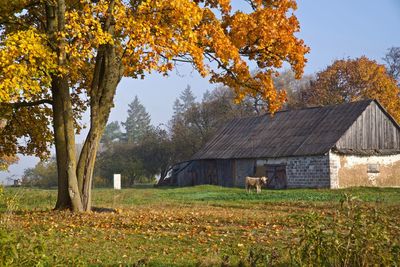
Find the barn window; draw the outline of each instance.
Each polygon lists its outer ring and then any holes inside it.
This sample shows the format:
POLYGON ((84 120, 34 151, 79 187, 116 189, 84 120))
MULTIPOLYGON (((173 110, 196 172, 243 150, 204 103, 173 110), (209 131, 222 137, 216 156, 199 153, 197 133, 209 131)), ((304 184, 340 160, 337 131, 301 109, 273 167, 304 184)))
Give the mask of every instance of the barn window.
POLYGON ((370 173, 379 173, 379 164, 368 164, 368 167, 367 172, 370 173))

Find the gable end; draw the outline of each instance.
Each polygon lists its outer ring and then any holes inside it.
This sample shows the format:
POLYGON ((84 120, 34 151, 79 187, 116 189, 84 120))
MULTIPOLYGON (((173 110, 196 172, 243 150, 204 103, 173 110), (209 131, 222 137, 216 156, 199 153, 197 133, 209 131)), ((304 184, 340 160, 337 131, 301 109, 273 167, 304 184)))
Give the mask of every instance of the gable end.
POLYGON ((400 128, 398 124, 388 112, 376 101, 372 101, 359 116, 345 133, 336 143, 332 150, 346 154, 373 155, 386 154, 395 154, 400 153, 400 128))

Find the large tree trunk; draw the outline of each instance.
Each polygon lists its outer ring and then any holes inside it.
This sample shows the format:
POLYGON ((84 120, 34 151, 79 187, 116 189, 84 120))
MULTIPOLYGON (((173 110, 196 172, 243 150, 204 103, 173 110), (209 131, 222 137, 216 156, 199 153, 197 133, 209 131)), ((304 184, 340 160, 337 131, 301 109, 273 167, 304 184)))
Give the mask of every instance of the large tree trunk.
MULTIPOLYGON (((121 79, 123 71, 121 63, 121 57, 117 54, 113 45, 107 44, 99 46, 94 70, 92 84, 90 92, 90 107, 91 117, 90 130, 84 144, 79 160, 77 170, 78 182, 82 200, 83 208, 86 212, 91 210, 91 193, 93 178, 93 174, 95 162, 100 140, 106 125, 111 109, 114 105, 113 101, 117 86, 121 79)), ((106 19, 103 29, 113 35, 114 28, 112 14, 106 19)), ((109 5, 108 12, 110 14, 114 8, 114 0, 111 0, 109 5)))
MULTIPOLYGON (((60 95, 63 107, 63 114, 66 151, 66 164, 68 180, 68 192, 71 200, 72 210, 75 212, 83 211, 80 193, 78 186, 78 181, 76 171, 76 156, 75 133, 74 122, 71 98, 69 90, 68 82, 66 77, 57 77, 56 81, 60 95)), ((65 27, 65 16, 66 6, 64 0, 57 0, 58 5, 57 16, 58 31, 63 31, 65 27)), ((60 67, 66 63, 65 44, 63 38, 58 41, 58 59, 60 67)))
MULTIPOLYGON (((66 146, 63 112, 63 102, 58 85, 57 77, 53 76, 52 86, 53 108, 53 119, 54 137, 56 153, 58 180, 58 194, 55 209, 60 210, 72 208, 71 204, 71 200, 69 196, 68 189, 67 161, 66 146)), ((58 29, 57 5, 55 3, 51 4, 47 1, 46 6, 47 31, 50 40, 54 45, 56 42, 55 33, 58 29)))
POLYGON ((79 179, 79 183, 81 187, 81 197, 84 211, 91 211, 91 201, 93 174, 95 161, 98 148, 99 144, 99 140, 98 136, 101 136, 100 129, 91 129, 85 141, 83 149, 86 151, 82 153, 79 160, 78 167, 77 171, 79 179))
MULTIPOLYGON (((76 155, 74 122, 71 99, 67 78, 53 75, 52 80, 53 109, 55 142, 57 157, 58 183, 58 197, 55 209, 71 209, 76 212, 83 211, 76 173, 76 155)), ((55 37, 56 31, 63 31, 65 26, 65 12, 66 8, 64 0, 58 0, 55 2, 46 2, 47 31, 54 48, 57 53, 58 59, 58 63, 61 67, 66 61, 66 56, 64 48, 64 41, 55 37)))
POLYGON ((54 119, 53 123, 54 127, 56 154, 58 178, 58 196, 55 209, 61 210, 64 209, 70 209, 74 211, 83 211, 82 206, 76 173, 76 150, 74 125, 71 100, 67 81, 63 78, 53 77, 53 86, 52 90, 53 98, 53 111, 54 119))
POLYGON ((72 210, 76 212, 83 210, 80 191, 79 191, 77 175, 76 170, 76 156, 75 133, 73 115, 72 108, 71 99, 69 91, 68 84, 64 82, 64 79, 60 79, 59 89, 61 93, 63 104, 63 108, 64 130, 65 134, 66 154, 67 162, 66 162, 68 181, 68 191, 72 206, 72 210))
POLYGON ((56 155, 57 166, 58 180, 58 191, 57 202, 55 208, 56 210, 70 209, 72 208, 71 204, 71 200, 69 196, 68 189, 67 162, 66 151, 65 134, 63 114, 62 106, 62 101, 56 86, 54 85, 52 90, 53 100, 53 121, 56 155))
POLYGON ((111 109, 114 105, 113 102, 116 89, 122 75, 122 69, 120 59, 116 54, 113 46, 109 45, 105 45, 100 48, 97 56, 90 97, 90 103, 91 119, 90 130, 84 144, 80 157, 77 170, 78 179, 81 192, 83 209, 88 212, 91 208, 91 192, 95 162, 100 140, 106 125, 111 109))

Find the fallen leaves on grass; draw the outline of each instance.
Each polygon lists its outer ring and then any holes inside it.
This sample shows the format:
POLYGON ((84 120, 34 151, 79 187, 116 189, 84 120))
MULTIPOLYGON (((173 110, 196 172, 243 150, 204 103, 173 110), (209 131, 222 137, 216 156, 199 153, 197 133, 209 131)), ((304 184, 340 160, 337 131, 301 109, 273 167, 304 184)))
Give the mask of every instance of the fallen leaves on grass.
MULTIPOLYGON (((75 255, 91 255, 90 263, 111 263, 121 261, 128 264, 144 258, 148 260, 186 263, 185 262, 211 254, 218 255, 237 253, 241 251, 246 251, 253 246, 282 247, 292 242, 293 232, 299 223, 292 218, 292 213, 304 213, 305 207, 293 207, 289 209, 278 206, 272 206, 267 209, 255 209, 227 208, 203 205, 172 205, 153 204, 123 209, 113 213, 105 212, 97 212, 77 214, 68 212, 48 211, 34 211, 18 213, 13 215, 14 227, 16 231, 20 231, 28 238, 32 235, 40 234, 46 238, 56 254, 62 255, 68 251, 69 257, 75 255)), ((321 214, 329 214, 329 210, 320 209, 321 214)))

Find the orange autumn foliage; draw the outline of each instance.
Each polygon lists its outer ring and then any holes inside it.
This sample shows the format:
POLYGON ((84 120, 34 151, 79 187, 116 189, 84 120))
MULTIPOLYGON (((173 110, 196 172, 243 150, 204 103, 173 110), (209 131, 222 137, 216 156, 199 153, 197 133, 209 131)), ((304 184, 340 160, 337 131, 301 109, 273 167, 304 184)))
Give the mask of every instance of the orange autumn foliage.
POLYGON ((8 166, 12 164, 14 164, 18 162, 18 158, 15 156, 8 156, 4 155, 0 157, 0 171, 2 171, 7 170, 8 166))
MULTIPOLYGON (((292 13, 297 7, 295 0, 273 1, 247 1, 253 9, 249 14, 241 11, 232 12, 230 0, 184 0, 166 1, 158 0, 136 1, 114 1, 104 0, 96 1, 82 0, 78 3, 67 1, 66 20, 65 30, 57 33, 57 39, 65 41, 66 64, 58 67, 54 65, 56 55, 51 50, 51 42, 45 34, 45 28, 30 26, 16 27, 17 23, 8 26, 6 34, 2 33, 0 52, 2 70, 0 76, 0 102, 29 100, 33 94, 48 94, 50 74, 68 75, 71 86, 90 90, 90 75, 97 49, 103 44, 110 44, 115 46, 121 59, 123 75, 129 77, 139 77, 153 71, 168 73, 175 65, 177 61, 189 62, 204 76, 210 75, 211 82, 221 82, 233 88, 239 101, 247 94, 256 94, 261 93, 268 102, 270 111, 273 112, 280 108, 285 99, 285 94, 274 89, 272 77, 285 61, 291 65, 297 77, 301 77, 306 60, 303 55, 310 50, 294 34, 300 30, 298 21, 292 13), (106 20, 108 9, 112 9, 114 25, 113 32, 105 31, 102 23, 106 20), (249 61, 254 61, 259 69, 255 75, 250 74, 249 61)), ((28 8, 25 12, 41 17, 39 5, 34 9, 28 8)), ((27 22, 28 15, 14 18, 22 25, 27 22)), ((19 1, 21 10, 25 5, 34 5, 29 1, 19 1)), ((20 11, 16 3, 10 13, 20 11)))
POLYGON ((312 82, 310 88, 302 92, 302 97, 308 105, 326 105, 357 101, 364 99, 377 99, 397 121, 400 121, 400 88, 396 85, 396 81, 392 77, 388 75, 384 66, 379 64, 375 61, 371 60, 366 57, 361 57, 356 59, 347 59, 337 60, 331 65, 316 75, 316 80, 312 82))

